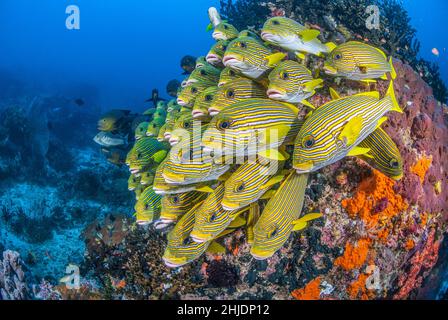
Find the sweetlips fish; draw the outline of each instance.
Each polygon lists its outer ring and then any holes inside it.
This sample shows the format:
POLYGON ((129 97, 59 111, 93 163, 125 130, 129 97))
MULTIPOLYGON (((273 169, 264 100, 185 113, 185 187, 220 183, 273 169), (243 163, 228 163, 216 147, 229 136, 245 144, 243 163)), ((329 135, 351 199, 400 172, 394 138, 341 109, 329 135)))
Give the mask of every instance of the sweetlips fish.
POLYGON ((148 125, 145 134, 148 137, 157 137, 159 133, 160 129, 165 123, 166 122, 159 118, 157 118, 148 123, 148 125))
POLYGON ((259 35, 255 32, 251 30, 247 29, 244 30, 243 30, 239 33, 238 37, 251 37, 259 41, 261 41, 261 39, 259 35))
POLYGON ((161 128, 160 126, 159 132, 157 136, 157 140, 161 142, 167 141, 166 140, 165 135, 167 124, 166 122, 161 128))
POLYGON ((248 79, 238 73, 234 70, 228 67, 225 67, 221 72, 218 84, 218 87, 220 87, 226 84, 239 79, 248 79))
POLYGON ((193 119, 201 119, 209 116, 208 110, 218 90, 218 86, 211 86, 213 87, 209 87, 199 94, 195 101, 192 111, 192 115, 193 119))
POLYGON ((314 95, 316 89, 322 87, 323 79, 314 79, 311 73, 312 72, 302 65, 294 61, 288 60, 279 63, 269 75, 269 84, 267 92, 269 98, 271 99, 293 103, 301 103, 310 107, 310 103, 305 100, 314 95))
POLYGON ((177 97, 177 94, 179 89, 181 85, 181 84, 177 79, 173 79, 169 81, 166 87, 166 92, 167 92, 169 96, 173 97, 177 97))
POLYGON ((111 133, 112 132, 107 132, 101 131, 95 136, 93 140, 98 144, 104 147, 116 147, 123 146, 127 145, 127 138, 120 135, 111 133))
POLYGON ((271 49, 265 46, 259 41, 251 37, 240 37, 230 42, 222 60, 225 67, 228 67, 236 71, 249 78, 259 80, 265 76, 274 66, 287 55, 283 53, 272 53, 271 49))
POLYGON ((153 169, 151 169, 147 171, 141 173, 140 178, 140 184, 145 185, 143 186, 148 186, 152 185, 154 180, 155 172, 153 169))
POLYGON ((211 65, 206 61, 206 57, 205 56, 201 56, 197 58, 196 62, 195 69, 199 69, 207 65, 211 65))
POLYGON ((195 220, 195 213, 197 209, 203 202, 200 202, 194 206, 178 221, 173 229, 167 234, 168 243, 162 258, 166 266, 173 268, 182 266, 195 260, 207 251, 211 253, 225 253, 225 248, 216 242, 208 242, 198 243, 193 241, 190 237, 190 233, 193 227, 195 220))
POLYGON ((333 75, 355 80, 367 81, 380 78, 388 81, 387 74, 388 72, 393 80, 396 78, 396 73, 392 61, 392 57, 388 60, 384 52, 379 49, 365 43, 354 41, 350 41, 336 47, 331 53, 327 59, 324 66, 326 73, 333 75))
POLYGON ((258 159, 254 160, 248 160, 235 171, 225 183, 225 191, 221 204, 224 210, 234 210, 242 208, 258 200, 274 185, 283 180, 284 174, 279 173, 283 167, 285 161, 266 161, 263 159, 258 159))
MULTIPOLYGON (((192 228, 190 236, 193 241, 197 243, 204 243, 212 240, 218 237, 218 235, 228 228, 233 221, 240 215, 248 210, 248 208, 244 208, 235 210, 224 210, 221 205, 224 194, 225 188, 223 183, 220 183, 207 197, 204 202, 200 206, 196 208, 196 215, 193 228, 192 228)), ((236 223, 241 226, 242 224, 239 218, 236 223)))
POLYGON ((169 141, 172 146, 175 145, 181 141, 183 137, 189 137, 193 131, 194 125, 194 120, 191 112, 180 113, 174 122, 169 133, 170 135, 169 141))
POLYGON ((213 100, 210 105, 208 111, 211 116, 215 116, 217 114, 226 107, 240 101, 253 98, 267 98, 266 94, 266 90, 259 84, 250 79, 245 78, 241 78, 230 82, 220 87, 215 95, 213 100))
POLYGON ((309 53, 314 55, 321 56, 330 52, 334 49, 336 45, 332 43, 323 44, 317 37, 321 34, 318 30, 308 29, 299 23, 291 19, 284 17, 273 17, 266 21, 261 31, 261 38, 265 41, 271 44, 282 48, 287 51, 294 52, 298 57, 302 59, 305 57, 303 53, 309 53))
POLYGON ((125 163, 129 166, 129 170, 134 174, 143 171, 147 168, 158 164, 163 161, 167 154, 168 153, 165 146, 160 142, 154 138, 148 137, 137 140, 134 146, 129 153, 125 163))
POLYGON ((141 184, 139 185, 133 190, 135 195, 135 199, 138 201, 141 195, 148 187, 149 186, 145 186, 141 184))
POLYGON ((177 103, 183 107, 187 107, 191 109, 197 96, 198 96, 200 92, 211 86, 217 85, 215 84, 217 83, 205 82, 207 83, 200 82, 196 82, 185 86, 181 91, 177 99, 177 103))
POLYGON ((208 53, 206 57, 206 61, 212 65, 217 66, 222 66, 222 59, 229 43, 229 41, 221 40, 215 43, 212 47, 208 53))
POLYGON ((207 65, 203 67, 198 69, 195 69, 188 78, 186 84, 187 86, 196 83, 200 83, 206 85, 206 84, 210 86, 216 85, 219 79, 221 71, 218 69, 210 65, 207 65))
POLYGON ((196 63, 196 58, 190 55, 185 55, 181 60, 180 67, 184 70, 183 74, 185 75, 189 74, 194 70, 196 63))
POLYGON ((176 222, 187 212, 196 204, 203 201, 207 197, 207 193, 195 191, 190 191, 190 192, 168 195, 163 196, 162 201, 162 208, 161 212, 160 217, 161 222, 165 224, 174 223, 176 222))
POLYGON ((146 225, 152 223, 155 218, 158 218, 161 210, 161 201, 162 197, 154 192, 154 191, 151 187, 147 187, 141 194, 134 208, 136 212, 134 215, 136 216, 136 220, 137 224, 142 225, 146 225))
MULTIPOLYGON (((226 107, 220 113, 213 117, 207 129, 204 133, 202 140, 202 144, 207 152, 212 151, 217 155, 223 154, 228 155, 237 152, 241 154, 251 155, 277 148, 283 144, 292 141, 297 134, 299 130, 301 123, 298 118, 299 109, 293 105, 268 99, 247 99, 226 107)), ((277 158, 273 155, 279 154, 274 150, 270 150, 270 157, 277 158)))
POLYGON ((173 99, 169 101, 167 105, 167 110, 166 110, 168 114, 167 113, 167 118, 169 113, 170 114, 171 112, 175 112, 180 110, 181 106, 177 104, 177 99, 173 99))
POLYGON ((128 183, 128 190, 130 191, 134 191, 140 184, 140 180, 141 178, 136 176, 132 174, 129 176, 128 183))
POLYGON ((232 25, 224 21, 222 21, 222 22, 215 26, 214 29, 212 36, 215 40, 219 41, 220 40, 230 40, 234 39, 238 37, 239 31, 232 25))
POLYGON ((308 214, 300 218, 308 179, 308 174, 297 174, 292 171, 281 184, 279 188, 268 202, 256 224, 253 229, 253 241, 250 252, 255 259, 262 260, 269 258, 284 245, 293 231, 303 230, 307 226, 309 221, 316 219, 323 215, 319 213, 314 213, 308 214))
POLYGON ((363 148, 358 145, 387 119, 384 115, 389 111, 402 112, 395 97, 392 80, 385 96, 382 100, 378 92, 366 92, 330 101, 314 111, 307 117, 296 138, 293 159, 293 166, 299 173, 312 172, 338 161, 346 156, 368 155, 370 148, 363 148))
POLYGON ((149 122, 141 122, 137 127, 135 131, 135 139, 138 140, 146 136, 147 134, 147 133, 149 122))
POLYGON ((128 118, 130 114, 130 110, 111 110, 101 116, 99 121, 98 122, 98 130, 106 132, 112 132, 118 130, 121 126, 128 118))
POLYGON ((399 149, 387 133, 382 128, 378 128, 366 138, 357 145, 361 148, 369 149, 368 155, 362 155, 358 156, 373 167, 394 180, 400 180, 403 176, 403 161, 399 149))
MULTIPOLYGON (((360 155, 357 157, 365 161, 374 168, 378 170, 387 176, 395 180, 400 180, 403 175, 403 161, 399 149, 387 133, 382 128, 378 128, 358 145, 359 147, 369 149, 371 150, 365 155, 360 155)), ((333 99, 340 99, 340 96, 334 89, 330 88, 330 93, 333 99)))

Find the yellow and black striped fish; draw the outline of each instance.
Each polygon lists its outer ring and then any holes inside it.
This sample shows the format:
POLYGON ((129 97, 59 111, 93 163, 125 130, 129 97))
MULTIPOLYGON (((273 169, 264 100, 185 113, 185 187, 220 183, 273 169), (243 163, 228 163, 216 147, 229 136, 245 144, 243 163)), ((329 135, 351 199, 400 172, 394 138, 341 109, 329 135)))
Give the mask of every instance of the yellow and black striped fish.
POLYGON ((254 155, 258 153, 262 150, 277 148, 284 143, 292 141, 297 134, 300 126, 300 122, 297 117, 299 109, 293 105, 268 99, 247 99, 236 103, 227 107, 218 114, 214 116, 203 136, 202 144, 207 151, 212 151, 217 155, 224 154, 227 156, 231 156, 237 153, 249 155, 254 155))
POLYGON ((190 191, 190 192, 168 195, 163 196, 161 204, 162 208, 161 210, 160 219, 164 224, 177 222, 179 219, 195 205, 199 202, 203 201, 207 197, 207 193, 195 191, 190 191))
POLYGON ((166 147, 160 142, 156 138, 147 137, 137 140, 134 146, 129 153, 126 160, 126 164, 129 166, 129 170, 134 174, 139 173, 150 167, 159 163, 166 157, 167 153, 166 147))
POLYGON ((206 85, 206 84, 210 86, 217 85, 220 76, 221 70, 213 66, 208 64, 201 68, 197 69, 194 70, 187 79, 186 86, 196 83, 200 83, 206 85))
POLYGON ((368 155, 370 149, 357 146, 382 124, 387 118, 383 116, 389 111, 402 112, 396 100, 392 80, 385 97, 381 100, 378 92, 368 92, 333 100, 316 109, 311 115, 307 117, 296 138, 293 160, 293 166, 299 172, 312 172, 331 164, 347 156, 368 155))
POLYGON ((136 140, 138 140, 146 136, 146 132, 149 124, 149 122, 141 122, 137 127, 135 130, 135 132, 134 136, 136 140))
POLYGON ((323 80, 321 79, 314 79, 311 73, 312 72, 302 65, 294 61, 289 60, 281 62, 273 69, 269 75, 269 84, 267 92, 269 98, 271 99, 293 103, 302 103, 308 106, 311 105, 306 101, 304 101, 315 94, 316 89, 322 86, 323 80))
POLYGON ((204 90, 211 86, 213 86, 217 84, 217 80, 216 82, 196 82, 185 85, 181 90, 178 96, 177 101, 178 104, 191 110, 194 104, 196 97, 204 90))
POLYGON ((129 176, 128 183, 128 189, 129 191, 133 191, 140 185, 140 181, 141 177, 140 176, 136 176, 132 174, 129 176))
POLYGON ((259 35, 255 32, 252 30, 246 29, 241 31, 240 32, 238 36, 239 37, 251 37, 259 41, 261 41, 261 39, 259 35))
POLYGON ((234 210, 242 208, 258 200, 274 185, 283 179, 283 175, 279 174, 279 172, 283 167, 285 161, 265 161, 261 159, 248 160, 235 171, 225 183, 225 190, 223 199, 221 203, 223 208, 226 210, 234 210))
POLYGON ((214 116, 227 106, 246 99, 255 98, 267 98, 266 91, 264 87, 250 79, 244 78, 240 78, 232 81, 220 87, 214 97, 213 101, 212 101, 208 110, 210 115, 214 116))
POLYGON ((395 180, 400 180, 403 175, 403 161, 400 152, 396 145, 387 133, 382 128, 378 128, 359 144, 359 147, 370 149, 367 156, 361 155, 359 157, 384 174, 395 180))
POLYGON ((161 201, 162 197, 154 192, 154 191, 151 187, 147 187, 141 194, 134 208, 136 212, 134 215, 136 216, 136 220, 137 224, 142 225, 146 225, 152 223, 154 219, 158 218, 161 208, 161 201))
POLYGON ((248 79, 242 75, 238 73, 234 70, 228 67, 225 67, 221 72, 219 81, 218 83, 218 87, 220 87, 228 83, 230 83, 236 80, 243 78, 244 79, 248 79))
POLYGON ((231 40, 237 37, 238 37, 239 31, 232 25, 226 22, 222 21, 222 22, 215 26, 212 36, 215 40, 219 41, 220 40, 231 40))
POLYGON ((222 59, 229 43, 229 41, 221 40, 215 43, 207 54, 206 59, 207 62, 214 66, 222 66, 222 59))
POLYGON ((194 242, 202 243, 213 240, 227 228, 239 215, 248 210, 248 208, 244 208, 235 210, 224 210, 221 204, 224 196, 225 188, 223 183, 220 183, 208 196, 203 203, 203 204, 196 209, 196 216, 193 229, 190 236, 194 242))
POLYGON ((164 121, 161 119, 155 119, 148 123, 148 124, 145 135, 148 137, 157 137, 159 133, 160 129, 164 124, 164 121))
POLYGON ((250 252, 254 258, 261 260, 269 258, 278 250, 282 247, 294 230, 300 230, 306 227, 308 221, 318 218, 322 214, 309 214, 299 219, 303 207, 304 197, 308 179, 308 174, 297 174, 292 171, 282 183, 274 195, 268 202, 254 228, 253 241, 250 252))
POLYGON ((198 96, 195 101, 195 103, 193 107, 192 114, 193 119, 201 119, 210 115, 208 110, 218 90, 218 86, 213 86, 206 89, 201 93, 198 96))
POLYGON ((318 30, 308 29, 299 23, 291 19, 284 17, 273 17, 266 21, 261 31, 261 38, 269 43, 282 48, 288 51, 296 53, 302 60, 304 57, 303 53, 309 53, 315 55, 322 56, 322 55, 330 52, 336 46, 332 43, 324 44, 317 38, 320 33, 318 30))
POLYGON ((387 81, 387 73, 390 73, 392 80, 396 78, 396 74, 392 62, 392 57, 388 60, 384 52, 377 48, 362 42, 352 41, 340 45, 333 50, 325 63, 324 69, 328 74, 347 78, 353 80, 370 80, 380 78, 387 81))
POLYGON ((140 178, 140 184, 145 185, 143 186, 148 186, 153 184, 155 174, 155 170, 151 169, 141 173, 140 178))
POLYGON ((174 111, 179 111, 181 107, 181 106, 177 104, 177 99, 172 99, 168 102, 166 112, 167 110, 167 116, 168 118, 168 114, 172 113, 174 111))

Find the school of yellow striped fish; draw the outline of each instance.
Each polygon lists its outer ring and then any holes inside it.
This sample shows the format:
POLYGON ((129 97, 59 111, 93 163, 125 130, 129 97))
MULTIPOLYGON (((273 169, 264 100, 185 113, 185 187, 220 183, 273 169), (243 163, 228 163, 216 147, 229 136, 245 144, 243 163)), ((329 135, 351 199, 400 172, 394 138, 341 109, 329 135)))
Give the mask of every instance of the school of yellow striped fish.
POLYGON ((390 112, 403 112, 395 99, 393 81, 396 76, 392 63, 381 50, 364 43, 352 41, 343 44, 323 43, 319 40, 319 32, 288 18, 276 17, 268 19, 260 31, 248 30, 240 31, 222 19, 214 7, 208 11, 211 23, 208 28, 216 42, 205 56, 198 58, 195 70, 183 81, 177 97, 167 103, 159 101, 156 107, 145 112, 152 115, 152 121, 140 124, 135 131, 136 143, 125 159, 131 173, 128 187, 136 196, 135 214, 138 225, 147 225, 153 223, 157 229, 175 225, 169 233, 163 260, 168 267, 178 267, 193 261, 206 252, 225 253, 225 248, 215 240, 244 227, 252 256, 260 260, 269 258, 283 246, 293 232, 303 230, 314 220, 323 217, 319 212, 302 213, 309 174, 349 156, 358 157, 391 178, 400 179, 402 175, 402 159, 396 145, 381 127, 390 112), (341 98, 335 88, 330 88, 331 101, 315 108, 308 100, 326 85, 335 77, 365 82, 366 86, 379 80, 389 82, 388 90, 382 98, 377 91, 362 92, 341 98), (320 69, 310 65, 309 58, 311 54, 324 61, 320 69))

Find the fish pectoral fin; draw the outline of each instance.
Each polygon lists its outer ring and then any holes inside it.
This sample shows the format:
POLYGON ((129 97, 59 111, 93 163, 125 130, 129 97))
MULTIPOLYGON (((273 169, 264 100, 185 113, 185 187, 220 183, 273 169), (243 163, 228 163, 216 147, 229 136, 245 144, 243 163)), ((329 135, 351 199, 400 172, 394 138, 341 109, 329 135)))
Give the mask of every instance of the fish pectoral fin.
POLYGON ((305 229, 307 227, 308 223, 304 221, 299 221, 297 222, 293 222, 293 230, 291 231, 299 231, 305 229))
POLYGON ((206 32, 208 32, 214 29, 214 27, 212 23, 209 23, 206 28, 206 32))
POLYGON ((348 152, 347 156, 359 156, 361 155, 370 158, 374 158, 367 152, 370 152, 371 149, 370 148, 366 148, 360 147, 356 146, 358 147, 355 147, 348 152))
POLYGON ((320 88, 322 84, 324 81, 321 79, 314 79, 314 80, 307 82, 304 86, 304 91, 309 92, 313 92, 316 88, 320 88))
POLYGON ((214 188, 213 190, 210 186, 201 186, 203 187, 199 187, 194 190, 205 193, 210 193, 214 192, 214 188))
POLYGON ((323 216, 321 213, 309 213, 311 214, 306 214, 306 215, 298 219, 293 221, 292 224, 294 225, 293 230, 293 231, 297 231, 302 230, 307 227, 309 221, 311 221, 319 218, 323 216))
POLYGON ((301 101, 302 104, 314 110, 315 108, 315 106, 308 101, 304 99, 304 100, 301 101))
POLYGON ((165 159, 168 152, 165 150, 161 150, 157 152, 156 152, 153 157, 153 158, 156 163, 160 163, 165 159))
POLYGON ((306 55, 304 53, 300 52, 296 52, 295 55, 298 59, 304 60, 306 59, 306 55))
POLYGON ((258 153, 259 156, 266 159, 270 160, 283 161, 287 160, 289 157, 289 155, 283 153, 278 150, 274 149, 266 149, 268 150, 263 150, 259 152, 258 153))
MULTIPOLYGON (((225 254, 226 252, 226 251, 225 247, 218 243, 219 242, 213 241, 212 241, 207 249, 207 252, 213 254, 225 254)), ((222 233, 218 236, 223 236, 222 233)), ((226 229, 223 233, 226 231, 227 231, 226 229)))
POLYGON ((315 212, 317 213, 311 213, 307 214, 300 218, 300 220, 302 220, 306 222, 317 219, 323 216, 323 214, 319 212, 315 212))
POLYGON ((330 95, 333 100, 336 100, 341 98, 340 94, 334 89, 331 86, 329 89, 330 95))
POLYGON ((358 138, 361 131, 363 122, 363 118, 360 116, 355 116, 347 122, 339 136, 339 139, 343 141, 345 140, 346 145, 349 146, 353 144, 357 139, 358 138))
POLYGON ((371 91, 367 92, 363 92, 355 94, 354 96, 365 96, 374 98, 379 100, 380 98, 380 93, 377 91, 371 91))
POLYGON ((307 42, 311 41, 315 39, 320 35, 320 31, 313 29, 307 29, 305 30, 299 31, 298 33, 301 38, 302 41, 307 42))
POLYGON ((388 120, 388 117, 384 116, 385 117, 380 118, 380 120, 379 120, 375 129, 376 129, 380 128, 382 124, 388 120))
POLYGON ((280 182, 284 179, 285 176, 283 175, 277 175, 273 177, 270 180, 260 187, 260 189, 268 189, 274 185, 280 182))
POLYGON ((246 218, 245 220, 242 216, 238 216, 229 224, 228 228, 230 228, 235 229, 243 226, 247 224, 246 218))
POLYGON ((276 65, 287 56, 285 53, 279 52, 267 56, 266 58, 267 62, 267 66, 269 67, 273 67, 276 65))
POLYGON ((263 194, 260 198, 261 199, 268 200, 274 196, 276 192, 276 190, 269 190, 263 194))

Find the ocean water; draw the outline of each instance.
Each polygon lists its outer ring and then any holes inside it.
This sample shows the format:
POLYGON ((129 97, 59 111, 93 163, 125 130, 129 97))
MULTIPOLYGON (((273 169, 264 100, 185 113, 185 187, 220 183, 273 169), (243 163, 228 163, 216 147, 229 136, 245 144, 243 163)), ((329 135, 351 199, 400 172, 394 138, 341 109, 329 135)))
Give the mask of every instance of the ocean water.
MULTIPOLYGON (((23 260, 30 288, 29 298, 50 298, 41 294, 47 282, 55 288, 64 276, 68 265, 79 266, 86 278, 84 285, 100 292, 104 285, 97 275, 107 267, 95 265, 95 259, 112 253, 98 250, 92 243, 99 240, 87 237, 93 229, 97 235, 121 219, 129 218, 129 229, 135 228, 133 213, 135 195, 127 190, 129 172, 123 163, 119 166, 109 163, 92 138, 98 133, 97 122, 103 113, 113 109, 124 109, 139 114, 153 106, 146 101, 156 88, 162 98, 171 99, 166 92, 166 85, 171 79, 183 80, 185 76, 180 66, 181 58, 186 55, 198 57, 207 53, 215 41, 206 29, 209 22, 207 11, 209 7, 221 8, 219 0, 169 1, 139 0, 0 0, 0 225, 0 254, 7 249, 19 252, 23 260), (80 28, 75 30, 68 29, 66 8, 72 4, 80 8, 80 28)), ((403 5, 408 12, 421 44, 420 57, 438 65, 442 80, 448 85, 448 35, 445 31, 448 2, 441 0, 404 0, 403 5)), ((428 296, 446 299, 446 265, 437 268, 445 278, 437 278, 440 283, 428 296)), ((121 232, 114 229, 106 236, 112 242, 128 233, 120 224, 121 232)), ((291 289, 306 281, 286 280, 291 289)), ((133 142, 121 151, 123 157, 132 146, 133 142)), ((114 273, 112 283, 120 283, 119 276, 114 273)), ((117 294, 108 298, 122 298, 116 284, 117 294)))

